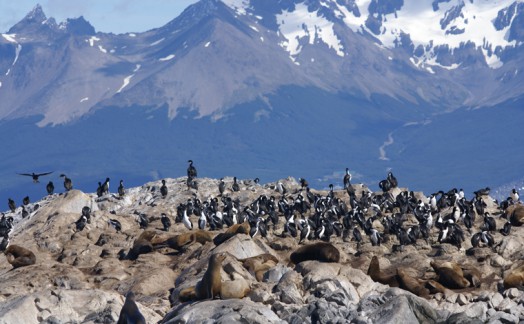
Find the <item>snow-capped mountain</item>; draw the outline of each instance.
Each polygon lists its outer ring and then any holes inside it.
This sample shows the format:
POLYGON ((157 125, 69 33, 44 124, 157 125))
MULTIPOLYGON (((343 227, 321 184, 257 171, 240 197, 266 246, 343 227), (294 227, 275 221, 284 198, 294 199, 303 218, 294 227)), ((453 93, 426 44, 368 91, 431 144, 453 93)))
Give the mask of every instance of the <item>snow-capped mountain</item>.
MULTIPOLYGON (((241 165, 262 170, 271 180, 299 172, 318 178, 319 185, 335 180, 348 164, 366 181, 377 181, 385 169, 392 168, 404 174, 414 184, 422 184, 421 177, 444 165, 450 175, 435 185, 446 185, 458 177, 473 186, 475 171, 486 175, 481 181, 493 181, 495 176, 490 168, 477 170, 466 166, 453 171, 457 161, 468 161, 486 146, 491 148, 490 154, 503 154, 514 146, 519 127, 510 128, 522 113, 518 108, 524 101, 523 51, 524 27, 524 0, 285 0, 200 0, 164 26, 142 33, 111 34, 98 32, 82 17, 58 23, 36 6, 24 19, 0 36, 0 131, 4 137, 22 129, 26 132, 12 139, 9 149, 19 155, 2 162, 9 175, 22 161, 32 168, 70 166, 57 157, 64 150, 72 151, 68 161, 82 160, 78 173, 95 175, 125 169, 145 177, 166 172, 164 165, 155 160, 145 169, 142 156, 149 154, 159 159, 190 155, 214 159, 206 163, 211 176, 219 177, 224 170, 239 171, 251 176, 241 165), (473 126, 465 129, 460 122, 480 117, 489 119, 474 122, 494 132, 509 132, 510 141, 488 131, 480 134, 484 142, 478 142, 478 129, 473 126), (95 168, 103 153, 118 156, 109 167, 95 168), (163 136, 147 142, 147 135, 157 131, 163 136), (96 154, 88 154, 78 147, 96 149, 96 154), (167 147, 171 149, 161 154, 152 151, 167 147), (499 110, 475 109, 493 106, 499 110)), ((498 184, 511 181, 522 173, 509 166, 501 165, 498 184)), ((485 165, 495 169, 495 162, 485 165)), ((516 161, 524 161, 520 153, 516 161)), ((4 184, 15 181, 12 176, 4 184)))

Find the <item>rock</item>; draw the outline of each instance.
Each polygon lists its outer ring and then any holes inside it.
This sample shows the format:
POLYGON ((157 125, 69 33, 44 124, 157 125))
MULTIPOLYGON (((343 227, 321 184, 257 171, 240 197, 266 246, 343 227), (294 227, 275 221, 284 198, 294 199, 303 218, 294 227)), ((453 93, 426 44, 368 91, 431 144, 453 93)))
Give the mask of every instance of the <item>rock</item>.
POLYGON ((518 317, 511 314, 509 314, 505 312, 497 312, 491 316, 490 317, 487 322, 489 324, 501 323, 506 324, 519 323, 519 319, 518 317))
POLYGON ((248 294, 250 290, 250 286, 247 280, 246 280, 241 276, 237 274, 233 276, 233 280, 223 281, 221 288, 221 298, 224 299, 238 298, 239 299, 244 298, 248 294))
POLYGON ((466 314, 462 312, 463 313, 459 313, 453 314, 447 318, 446 323, 453 324, 481 324, 484 322, 479 319, 470 317, 466 314))
POLYGON ((469 302, 467 297, 463 294, 458 294, 457 299, 458 300, 456 300, 458 304, 462 306, 468 304, 469 302))
POLYGON ((302 278, 300 274, 295 271, 289 271, 285 274, 284 274, 279 282, 272 291, 278 296, 280 296, 280 301, 287 304, 302 304, 304 295, 303 291, 302 278))
POLYGON ((512 259, 512 256, 517 253, 520 252, 522 244, 521 239, 518 238, 512 235, 506 237, 504 237, 500 245, 497 250, 498 253, 505 259, 512 259))
POLYGON ((499 305, 503 302, 504 298, 500 293, 496 292, 491 297, 490 304, 492 308, 498 309, 499 305))
POLYGON ((431 322, 436 322, 438 319, 438 314, 427 302, 421 298, 405 292, 397 288, 390 288, 383 297, 384 299, 382 304, 375 304, 374 309, 367 308, 362 310, 373 323, 413 323, 422 322, 426 323, 431 322))
POLYGON ((512 299, 514 299, 520 297, 522 294, 522 292, 516 288, 510 288, 503 292, 504 297, 508 297, 512 299))
MULTIPOLYGON (((54 289, 52 290, 47 290, 22 297, 18 297, 10 302, 0 305, 0 323, 22 323, 26 324, 37 323, 44 321, 59 323, 71 322, 94 323, 101 320, 117 322, 124 300, 123 296, 113 292, 107 292, 93 289, 87 290, 72 290, 54 289)), ((161 316, 137 303, 139 308, 148 322, 156 322, 161 320, 161 316)))
POLYGON ((169 312, 161 322, 166 324, 183 323, 233 323, 237 322, 256 323, 284 323, 271 309, 266 306, 255 303, 249 300, 241 300, 231 299, 229 300, 216 300, 204 301, 193 304, 182 304, 169 312))
POLYGON ((214 251, 214 253, 219 253, 226 252, 232 255, 238 259, 244 259, 256 256, 268 252, 263 250, 253 241, 249 235, 241 234, 237 234, 228 240, 217 247, 214 251))
POLYGON ((264 274, 263 281, 266 282, 272 283, 279 282, 283 275, 287 273, 287 272, 291 270, 291 268, 287 267, 283 264, 279 264, 273 268, 269 270, 264 274))
POLYGON ((486 315, 488 308, 486 304, 484 303, 473 303, 475 304, 470 304, 466 306, 469 307, 465 310, 464 314, 469 317, 472 318, 478 319, 482 321, 485 321, 487 317, 486 316, 486 315))

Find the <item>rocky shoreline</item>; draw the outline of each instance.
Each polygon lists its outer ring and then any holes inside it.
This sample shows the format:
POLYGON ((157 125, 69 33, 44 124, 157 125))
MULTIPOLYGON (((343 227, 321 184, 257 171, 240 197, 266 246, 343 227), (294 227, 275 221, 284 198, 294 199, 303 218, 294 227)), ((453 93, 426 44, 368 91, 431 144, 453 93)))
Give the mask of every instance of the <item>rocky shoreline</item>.
MULTIPOLYGON (((308 261, 292 264, 288 256, 300 246, 328 240, 324 235, 319 241, 313 234, 299 243, 301 219, 315 218, 320 202, 295 205, 296 200, 306 200, 306 191, 293 177, 262 185, 252 181, 240 181, 240 191, 232 191, 233 178, 225 178, 225 192, 220 196, 218 179, 198 178, 198 190, 188 188, 185 178, 166 179, 167 195, 162 196, 160 180, 127 190, 123 196, 113 193, 98 196, 74 190, 45 197, 24 207, 30 214, 23 219, 21 206, 13 212, 5 212, 5 217, 13 217, 13 228, 9 234, 10 242, 33 251, 36 256, 36 264, 14 269, 7 261, 0 264, 0 323, 113 323, 117 321, 127 292, 134 291, 139 309, 149 323, 417 323, 517 323, 524 320, 524 294, 516 287, 505 287, 502 280, 522 266, 524 231, 515 225, 507 236, 499 232, 507 221, 498 203, 483 194, 484 210, 494 218, 496 230, 486 231, 484 215, 477 215, 470 229, 464 227, 462 219, 456 223, 464 230, 464 238, 458 245, 453 241, 439 240, 437 217, 452 214, 455 203, 432 212, 434 225, 426 239, 418 237, 406 244, 401 244, 396 233, 388 233, 384 220, 397 214, 403 214, 402 230, 421 225, 413 211, 400 211, 399 206, 375 205, 379 196, 393 201, 408 190, 395 187, 389 189, 389 197, 382 192, 369 193, 364 185, 351 186, 358 201, 369 195, 372 202, 361 214, 381 236, 381 245, 374 245, 355 215, 351 228, 362 228, 362 242, 356 242, 352 232, 342 224, 345 216, 354 209, 347 190, 320 191, 310 190, 318 199, 328 197, 329 205, 323 213, 339 220, 340 224, 321 224, 333 229, 328 241, 340 251, 340 261, 335 263, 308 261), (378 257, 381 271, 399 274, 398 269, 421 285, 440 279, 430 263, 454 263, 464 269, 473 268, 480 274, 476 281, 461 289, 444 288, 423 298, 403 289, 373 281, 367 273, 373 256, 378 257), (214 242, 192 238, 176 246, 174 238, 185 233, 197 232, 201 210, 215 204, 225 218, 234 212, 234 218, 252 220, 247 233, 234 233, 217 246, 214 242), (180 292, 196 285, 204 277, 210 256, 218 253, 225 254, 220 271, 223 299, 180 302, 180 292), (274 199, 278 223, 268 221, 273 215, 259 205, 261 196, 274 199), (470 239, 478 232, 489 232, 495 242, 474 247, 470 239), (76 226, 85 206, 90 208, 90 220, 81 231, 76 226), (195 227, 189 231, 181 220, 182 210, 192 211, 188 217, 195 227), (161 213, 167 214, 172 224, 168 231, 163 231, 161 213), (289 218, 292 214, 299 233, 293 238, 289 218), (112 219, 118 220, 122 228, 119 232, 107 222, 112 219), (283 196, 293 211, 278 208, 283 196), (140 229, 139 217, 147 218, 148 226, 140 229), (258 231, 254 238, 249 234, 259 220, 258 231), (337 236, 337 226, 342 226, 342 233, 337 236), (335 210, 344 204, 347 211, 335 210), (131 250, 137 252, 135 257, 130 257, 131 250)), ((208 216, 205 232, 213 239, 231 229, 224 217, 223 229, 211 229, 212 217, 208 216)), ((411 195, 428 207, 432 201, 420 192, 411 195)))

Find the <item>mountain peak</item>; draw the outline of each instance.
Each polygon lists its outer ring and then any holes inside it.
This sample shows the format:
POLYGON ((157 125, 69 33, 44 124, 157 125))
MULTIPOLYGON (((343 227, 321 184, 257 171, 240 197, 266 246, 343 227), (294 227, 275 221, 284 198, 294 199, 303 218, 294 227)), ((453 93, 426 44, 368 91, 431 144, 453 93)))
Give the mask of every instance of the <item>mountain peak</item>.
POLYGON ((67 30, 70 33, 76 35, 95 35, 96 33, 95 28, 82 16, 76 18, 69 18, 64 22, 60 24, 59 28, 67 30))
POLYGON ((24 20, 28 20, 38 22, 44 22, 47 18, 40 4, 36 4, 34 8, 25 16, 24 20))
POLYGON ((22 31, 29 33, 33 33, 40 29, 43 26, 52 27, 50 28, 56 27, 56 21, 52 18, 48 19, 43 10, 40 4, 37 4, 23 19, 12 27, 9 31, 9 33, 18 33, 22 31))

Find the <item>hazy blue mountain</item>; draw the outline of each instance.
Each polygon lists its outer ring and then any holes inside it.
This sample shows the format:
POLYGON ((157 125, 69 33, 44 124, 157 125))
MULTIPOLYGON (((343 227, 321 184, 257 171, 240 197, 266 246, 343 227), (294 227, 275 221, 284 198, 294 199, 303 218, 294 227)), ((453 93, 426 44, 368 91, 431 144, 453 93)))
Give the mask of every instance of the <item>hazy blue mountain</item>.
POLYGON ((45 182, 53 180, 58 191, 62 191, 60 172, 72 177, 78 188, 91 191, 109 175, 114 190, 122 177, 131 187, 152 178, 183 176, 188 158, 194 160, 201 176, 259 178, 264 182, 287 176, 306 177, 313 186, 340 185, 344 169, 349 166, 356 182, 364 182, 373 187, 392 169, 404 187, 429 192, 456 186, 472 191, 484 186, 498 187, 515 181, 523 177, 524 154, 519 149, 523 133, 519 126, 523 114, 524 92, 522 42, 524 38, 524 1, 492 1, 307 0, 201 0, 165 25, 143 33, 112 34, 99 32, 81 16, 58 23, 36 6, 27 16, 0 37, 0 132, 5 151, 0 163, 0 200, 11 196, 18 201, 27 194, 38 196, 45 194, 45 182), (56 171, 36 185, 16 172, 56 171))

